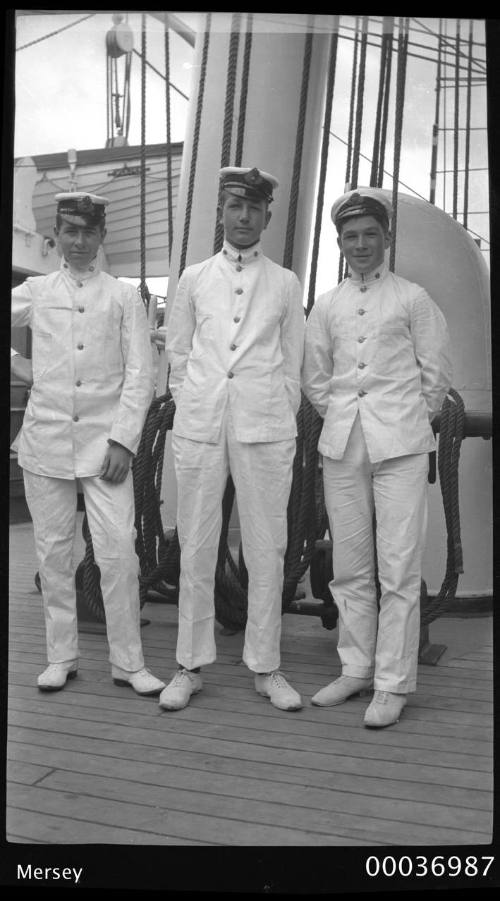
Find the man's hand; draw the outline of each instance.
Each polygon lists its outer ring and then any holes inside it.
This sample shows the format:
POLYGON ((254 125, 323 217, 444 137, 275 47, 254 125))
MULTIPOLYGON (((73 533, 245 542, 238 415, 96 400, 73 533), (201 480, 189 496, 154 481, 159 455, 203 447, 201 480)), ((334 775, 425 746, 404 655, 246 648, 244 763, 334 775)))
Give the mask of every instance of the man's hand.
POLYGON ((20 354, 11 357, 11 375, 16 379, 18 379, 30 387, 33 385, 33 376, 32 361, 28 359, 20 354))
POLYGON ((132 453, 125 447, 116 443, 114 443, 108 446, 99 476, 102 479, 117 484, 124 481, 129 471, 132 457, 132 453))

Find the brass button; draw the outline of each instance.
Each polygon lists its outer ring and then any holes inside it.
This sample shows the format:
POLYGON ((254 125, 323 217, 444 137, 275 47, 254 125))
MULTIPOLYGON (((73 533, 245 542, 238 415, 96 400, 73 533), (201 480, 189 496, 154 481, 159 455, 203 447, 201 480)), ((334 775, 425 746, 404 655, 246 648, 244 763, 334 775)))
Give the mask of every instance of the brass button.
POLYGON ((364 336, 362 336, 358 338, 358 343, 363 343, 366 339, 366 337, 364 336))
POLYGON ((367 287, 366 285, 362 285, 360 288, 360 291, 364 293, 365 292, 367 291, 367 287))
POLYGON ((239 323, 241 319, 241 317, 237 316, 235 316, 233 320, 235 323, 239 323))
POLYGON ((83 287, 83 282, 79 281, 78 283, 77 281, 77 286, 79 287, 83 287))
POLYGON ((236 271, 239 272, 241 272, 243 268, 241 265, 237 265, 236 267, 236 271))
POLYGON ((78 308, 78 312, 83 313, 85 309, 83 306, 79 306, 78 308))
POLYGON ((359 370, 360 369, 364 369, 366 365, 364 362, 360 362, 358 365, 359 370))
POLYGON ((77 380, 75 384, 76 384, 77 387, 80 387, 82 383, 81 380, 77 380))
POLYGON ((234 373, 233 372, 229 372, 228 374, 228 378, 232 379, 234 377, 234 373))
POLYGON ((76 415, 73 418, 74 423, 79 421, 79 417, 80 416, 76 415))
POLYGON ((366 391, 362 390, 361 389, 358 393, 359 398, 360 397, 364 397, 367 393, 366 391))
POLYGON ((233 351, 237 349, 237 345, 233 343, 232 345, 231 343, 230 349, 233 351))
POLYGON ((78 350, 79 348, 80 350, 84 348, 84 347, 83 343, 79 343, 77 346, 78 350))
POLYGON ((364 315, 366 311, 362 308, 359 308, 358 310, 358 314, 362 316, 363 315, 364 315))
POLYGON ((241 295, 243 293, 243 289, 242 288, 238 288, 235 293, 239 295, 241 295))

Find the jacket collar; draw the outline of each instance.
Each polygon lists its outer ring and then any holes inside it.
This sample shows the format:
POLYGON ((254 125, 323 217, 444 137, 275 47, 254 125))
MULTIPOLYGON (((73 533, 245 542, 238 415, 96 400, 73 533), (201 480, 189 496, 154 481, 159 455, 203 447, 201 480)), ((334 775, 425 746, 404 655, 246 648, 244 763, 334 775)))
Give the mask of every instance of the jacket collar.
POLYGON ((84 281, 90 279, 100 272, 100 267, 96 256, 89 264, 85 270, 79 270, 72 268, 69 262, 62 256, 61 260, 60 268, 76 281, 84 281))
POLYGON ((349 272, 348 278, 352 281, 352 283, 358 286, 362 284, 369 286, 383 279, 387 275, 389 270, 387 265, 384 261, 381 265, 366 275, 349 272))
POLYGON ((263 255, 261 243, 260 241, 246 249, 237 249, 226 240, 224 241, 221 253, 230 263, 238 263, 246 265, 259 259, 263 255))

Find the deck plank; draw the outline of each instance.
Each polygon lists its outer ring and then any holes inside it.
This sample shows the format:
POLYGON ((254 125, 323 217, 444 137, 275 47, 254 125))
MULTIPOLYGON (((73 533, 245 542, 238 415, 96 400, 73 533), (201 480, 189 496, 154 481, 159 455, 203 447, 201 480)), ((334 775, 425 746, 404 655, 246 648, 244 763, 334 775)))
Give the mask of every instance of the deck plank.
MULTIPOLYGON (((223 635, 217 628, 218 661, 204 671, 204 689, 185 710, 173 714, 161 711, 155 698, 140 699, 130 690, 113 685, 104 629, 80 623, 81 660, 78 677, 61 692, 45 695, 36 690, 36 677, 45 664, 45 639, 40 596, 33 583, 35 566, 31 526, 25 524, 11 528, 11 560, 8 740, 8 839, 12 843, 169 845, 312 846, 454 845, 487 844, 492 838, 493 733, 491 620, 484 618, 469 646, 454 650, 452 628, 446 657, 436 666, 419 666, 418 692, 410 698, 399 723, 388 730, 366 730, 361 723, 368 698, 355 698, 335 708, 314 708, 310 695, 340 673, 335 632, 325 631, 315 617, 287 616, 283 618, 283 670, 304 697, 304 709, 293 714, 278 711, 254 692, 252 676, 241 662, 243 634, 223 635)), ((166 681, 175 667, 177 612, 175 606, 148 603, 144 606, 142 634, 147 665, 166 681)))

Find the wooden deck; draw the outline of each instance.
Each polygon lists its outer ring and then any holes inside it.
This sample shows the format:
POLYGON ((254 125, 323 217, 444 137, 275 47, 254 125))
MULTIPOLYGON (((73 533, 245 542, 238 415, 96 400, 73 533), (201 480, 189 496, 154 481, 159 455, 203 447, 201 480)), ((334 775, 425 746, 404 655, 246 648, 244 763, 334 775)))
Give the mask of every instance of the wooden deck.
MULTIPOLYGON (((241 662, 242 636, 217 634, 219 661, 204 671, 204 689, 185 710, 175 713, 161 712, 156 699, 143 699, 111 682, 106 639, 100 627, 82 625, 80 674, 61 693, 38 693, 35 679, 46 663, 41 599, 32 579, 36 570, 31 523, 21 523, 10 527, 10 625, 8 731, 7 838, 10 843, 83 845, 332 846, 488 845, 492 839, 493 775, 492 618, 452 620, 444 617, 431 625, 431 639, 448 646, 437 666, 419 666, 419 691, 411 697, 400 722, 389 730, 367 730, 361 724, 367 700, 358 698, 328 710, 310 706, 312 693, 340 672, 334 633, 326 631, 317 617, 286 615, 283 620, 282 669, 305 699, 302 711, 281 713, 253 691, 252 677, 241 662)), ((142 613, 149 622, 142 630, 147 666, 166 681, 175 667, 176 607, 148 602, 142 613)))

